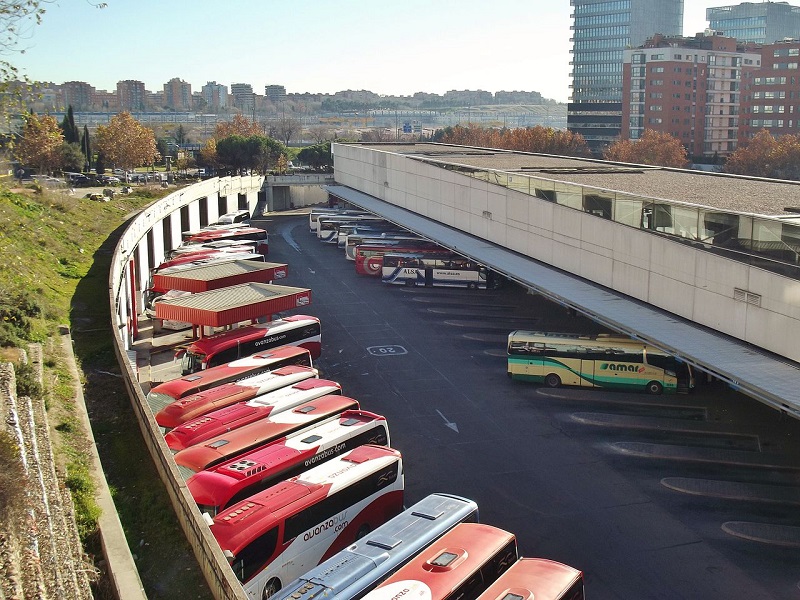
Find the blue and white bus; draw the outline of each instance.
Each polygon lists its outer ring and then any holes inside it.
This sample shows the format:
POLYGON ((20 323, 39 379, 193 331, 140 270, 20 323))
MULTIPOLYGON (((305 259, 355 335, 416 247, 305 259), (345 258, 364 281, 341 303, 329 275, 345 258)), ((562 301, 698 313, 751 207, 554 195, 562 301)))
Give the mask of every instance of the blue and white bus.
POLYGON ((500 279, 486 267, 464 256, 454 253, 402 252, 404 253, 387 253, 383 255, 382 278, 383 283, 411 286, 440 287, 464 287, 470 289, 484 289, 497 287, 500 279))
POLYGON ((478 506, 474 501, 453 495, 436 493, 430 495, 292 582, 288 583, 281 591, 272 596, 272 600, 290 600, 299 592, 306 598, 347 600, 360 598, 404 565, 416 555, 461 522, 476 522, 478 518, 478 506))

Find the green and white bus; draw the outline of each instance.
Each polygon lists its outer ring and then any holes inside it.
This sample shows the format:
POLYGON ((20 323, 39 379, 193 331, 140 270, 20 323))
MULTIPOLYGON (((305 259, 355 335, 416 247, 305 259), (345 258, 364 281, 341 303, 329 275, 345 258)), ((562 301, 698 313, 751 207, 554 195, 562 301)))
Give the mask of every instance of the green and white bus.
POLYGON ((690 366, 678 360, 673 356, 643 342, 622 335, 606 334, 583 335, 579 334, 521 331, 512 331, 508 337, 508 376, 514 379, 539 383, 552 387, 563 385, 646 391, 652 394, 688 392, 694 384, 690 366))

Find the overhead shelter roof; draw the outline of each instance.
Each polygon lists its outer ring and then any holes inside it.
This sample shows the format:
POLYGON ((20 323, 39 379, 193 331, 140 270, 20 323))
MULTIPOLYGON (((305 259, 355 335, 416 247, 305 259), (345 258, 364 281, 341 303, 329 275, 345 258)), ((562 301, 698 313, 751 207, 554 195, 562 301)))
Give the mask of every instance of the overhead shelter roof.
POLYGON ((307 306, 311 303, 311 289, 258 283, 248 283, 194 294, 178 298, 155 302, 155 315, 156 319, 185 322, 200 326, 219 327, 272 315, 284 311, 307 306))
POLYGON ((249 260, 232 260, 230 261, 221 261, 188 267, 180 265, 163 269, 153 275, 153 287, 162 290, 177 290, 198 293, 246 283, 268 283, 280 279, 285 279, 288 274, 288 265, 284 263, 268 263, 249 260))

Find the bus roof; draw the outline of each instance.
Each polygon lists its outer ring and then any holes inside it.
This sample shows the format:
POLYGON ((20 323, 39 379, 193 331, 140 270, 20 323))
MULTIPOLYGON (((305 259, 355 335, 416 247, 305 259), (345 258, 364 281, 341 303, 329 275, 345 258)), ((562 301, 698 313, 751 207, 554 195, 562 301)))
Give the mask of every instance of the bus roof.
POLYGON ((233 382, 216 386, 200 392, 186 396, 166 406, 156 414, 156 420, 161 427, 172 428, 195 417, 236 402, 245 401, 257 396, 298 382, 310 378, 317 377, 318 373, 315 368, 296 365, 291 365, 233 382))
POLYGON ((392 584, 414 582, 421 582, 432 592, 428 598, 445 598, 460 582, 469 577, 487 561, 487 559, 509 544, 515 542, 515 536, 509 532, 488 525, 476 523, 460 523, 421 552, 406 565, 397 571, 374 590, 364 597, 370 600, 386 600, 393 597, 397 591, 392 584))
POLYGON ((370 443, 389 445, 388 430, 385 417, 362 410, 349 410, 340 414, 338 419, 316 425, 291 435, 284 440, 264 446, 194 474, 187 481, 187 486, 197 504, 207 506, 224 506, 240 491, 300 464, 307 468, 325 460, 324 456, 316 456, 321 447, 339 444, 343 439, 356 437, 380 424, 386 435, 372 436, 370 443))
POLYGON ((179 425, 166 434, 165 439, 169 448, 174 451, 178 451, 201 442, 205 440, 290 409, 325 395, 341 394, 341 385, 334 381, 322 379, 307 379, 290 386, 283 387, 255 397, 247 401, 237 403, 217 409, 179 425))
POLYGON ((285 438, 295 432, 326 420, 335 418, 344 411, 360 408, 358 402, 352 398, 340 395, 327 395, 303 404, 294 408, 214 437, 180 451, 173 457, 187 479, 192 474, 244 453, 259 446, 285 438))
MULTIPOLYGON (((503 600, 510 593, 526 598, 531 598, 537 600, 560 600, 565 593, 582 580, 582 572, 570 566, 547 559, 535 558, 521 558, 504 573, 479 596, 477 600, 503 600)), ((569 596, 569 600, 578 600, 573 596, 569 596)), ((576 598, 583 598, 582 595, 576 598)))
POLYGON ((303 587, 303 596, 319 600, 331 598, 346 600, 368 591, 460 522, 477 517, 478 507, 474 501, 449 494, 431 494, 340 552, 309 571, 299 579, 288 583, 272 600, 286 600, 303 587))
POLYGON ((287 517, 297 513, 307 507, 390 464, 401 460, 401 453, 394 449, 381 446, 365 445, 311 469, 300 475, 271 487, 233 506, 214 518, 211 530, 223 551, 227 550, 236 555, 251 539, 274 526, 287 517))

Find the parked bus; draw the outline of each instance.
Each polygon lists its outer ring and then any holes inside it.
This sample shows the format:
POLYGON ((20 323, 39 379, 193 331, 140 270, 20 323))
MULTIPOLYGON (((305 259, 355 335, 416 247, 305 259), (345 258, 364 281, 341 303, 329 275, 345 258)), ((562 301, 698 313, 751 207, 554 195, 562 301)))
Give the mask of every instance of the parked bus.
POLYGON ((536 558, 520 558, 487 589, 484 593, 479 596, 479 600, 584 600, 584 585, 582 572, 567 565, 546 559, 536 558))
POLYGON ((256 241, 256 251, 265 255, 268 254, 268 235, 266 230, 252 227, 243 226, 234 228, 216 229, 195 233, 184 240, 183 244, 187 246, 221 240, 231 240, 240 241, 245 240, 256 241))
POLYGON ((645 390, 652 394, 687 392, 694 386, 691 368, 674 357, 641 341, 618 335, 608 334, 582 335, 578 334, 522 331, 514 331, 509 334, 507 352, 508 359, 507 372, 512 379, 542 383, 552 388, 562 385, 611 388, 627 390, 645 390))
POLYGON ((360 410, 358 402, 352 398, 340 395, 331 395, 322 397, 294 408, 217 436, 178 452, 174 456, 175 461, 185 479, 196 473, 209 468, 267 444, 283 439, 292 434, 318 424, 338 419, 340 414, 348 410, 360 410))
POLYGON ((363 446, 311 469, 303 474, 271 487, 217 515, 210 527, 237 578, 242 582, 248 597, 259 600, 267 598, 310 569, 398 514, 402 511, 404 483, 401 454, 396 450, 380 446, 363 446))
POLYGON ((390 253, 423 253, 440 254, 448 251, 434 242, 423 240, 404 240, 398 241, 391 240, 369 244, 365 244, 355 248, 355 270, 359 275, 382 276, 383 256, 390 253))
POLYGON ((370 600, 391 600, 404 591, 408 598, 421 598, 427 600, 474 600, 492 584, 519 559, 515 535, 489 525, 474 523, 460 523, 426 548, 363 598, 370 600))
POLYGON ((295 433, 282 440, 273 442, 194 474, 186 480, 186 484, 200 510, 213 516, 230 506, 278 482, 301 473, 312 467, 365 444, 388 446, 390 442, 388 427, 385 417, 365 411, 349 410, 340 414, 338 418, 295 433))
POLYGON ((363 216, 368 214, 367 212, 357 209, 342 209, 323 207, 313 207, 309 213, 309 231, 313 234, 317 233, 319 217, 328 217, 336 215, 363 216))
POLYGON ((361 223, 340 224, 337 228, 337 247, 344 248, 348 237, 352 235, 361 236, 368 236, 366 235, 379 236, 382 234, 393 235, 409 235, 408 231, 400 228, 392 222, 384 221, 365 224, 361 223))
POLYGON ((242 402, 218 409, 179 425, 166 434, 165 440, 172 451, 176 452, 209 439, 271 416, 326 395, 340 395, 343 391, 338 383, 330 380, 313 378, 264 394, 246 402, 242 402))
POLYGON ((182 352, 181 373, 185 375, 214 367, 268 349, 283 345, 293 345, 307 349, 315 360, 321 353, 321 326, 318 318, 306 315, 292 315, 264 323, 249 325, 207 336, 193 342, 182 352))
POLYGON ((349 216, 334 215, 330 216, 322 216, 318 219, 317 230, 317 239, 324 243, 338 243, 338 226, 345 224, 360 224, 365 225, 370 224, 383 223, 387 222, 383 218, 375 215, 365 215, 349 216))
POLYGON ((344 246, 346 259, 353 261, 356 259, 356 248, 359 246, 384 246, 397 245, 403 242, 410 242, 415 245, 420 242, 433 243, 417 235, 410 232, 397 233, 395 232, 382 232, 378 234, 371 232, 364 233, 360 232, 347 235, 344 246))
POLYGON ((303 597, 319 600, 353 600, 361 597, 427 547, 458 524, 462 522, 478 522, 478 506, 474 501, 447 494, 432 494, 412 506, 396 517, 384 524, 287 585, 273 596, 273 600, 291 600, 297 592, 303 597))
POLYGON ((220 385, 182 398, 169 404, 157 413, 155 417, 158 424, 165 433, 175 427, 205 414, 240 402, 244 402, 271 392, 318 376, 317 370, 311 367, 292 365, 233 382, 220 385))
POLYGON ((488 268, 470 259, 455 253, 424 253, 415 251, 407 253, 388 253, 383 256, 382 279, 383 283, 411 286, 440 287, 464 287, 470 289, 484 289, 497 287, 498 280, 488 268))
POLYGON ((184 376, 156 385, 147 393, 147 401, 154 415, 165 408, 168 404, 185 397, 225 383, 232 382, 291 365, 313 367, 311 355, 307 349, 294 346, 282 346, 277 348, 184 376))
POLYGON ((179 246, 167 252, 165 259, 170 260, 179 256, 196 253, 200 254, 211 251, 220 250, 231 250, 238 251, 241 249, 251 252, 255 252, 257 242, 253 240, 222 240, 194 244, 186 246, 179 246))

